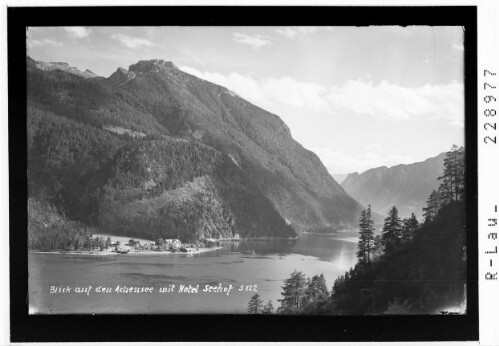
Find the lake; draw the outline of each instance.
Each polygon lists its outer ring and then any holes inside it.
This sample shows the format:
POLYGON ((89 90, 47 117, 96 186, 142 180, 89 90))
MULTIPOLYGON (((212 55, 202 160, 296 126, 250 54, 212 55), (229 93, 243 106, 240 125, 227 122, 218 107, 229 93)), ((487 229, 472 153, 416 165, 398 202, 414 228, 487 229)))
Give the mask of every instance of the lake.
POLYGON ((295 269, 309 276, 323 273, 330 290, 336 278, 355 264, 358 234, 353 232, 326 235, 302 234, 298 240, 260 241, 242 241, 238 243, 223 243, 221 249, 198 254, 163 255, 146 254, 98 256, 82 255, 30 253, 28 257, 29 271, 29 299, 30 313, 147 313, 151 314, 184 313, 245 313, 249 299, 256 291, 265 302, 271 300, 274 308, 278 308, 282 283, 295 269), (123 293, 123 286, 144 288, 149 286, 154 291, 138 293, 133 292, 123 293), (255 255, 240 253, 249 250, 255 251, 255 255), (203 292, 207 284, 212 290, 203 292), (188 289, 199 287, 197 292, 188 289), (178 292, 182 285, 185 292, 178 292), (71 291, 61 292, 69 287, 71 291))

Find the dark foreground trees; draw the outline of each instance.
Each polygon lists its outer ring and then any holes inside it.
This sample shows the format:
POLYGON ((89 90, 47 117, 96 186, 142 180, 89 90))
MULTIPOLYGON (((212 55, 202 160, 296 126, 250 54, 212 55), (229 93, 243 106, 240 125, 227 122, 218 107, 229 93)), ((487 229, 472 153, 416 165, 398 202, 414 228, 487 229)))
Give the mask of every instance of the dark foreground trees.
POLYGON ((274 309, 273 305, 270 299, 265 306, 264 305, 262 313, 265 314, 272 314, 272 313, 274 309))
POLYGON ((406 243, 410 242, 413 238, 417 229, 418 229, 419 225, 419 223, 414 213, 412 213, 410 218, 404 219, 402 222, 402 243, 406 243))
POLYGON ((462 200, 465 193, 464 185, 465 181, 465 171, 464 148, 453 145, 450 151, 446 153, 446 157, 444 160, 444 171, 442 176, 438 178, 441 182, 439 189, 440 196, 444 201, 444 203, 449 203, 455 201, 462 200))
MULTIPOLYGON (((324 313, 327 306, 330 295, 327 287, 325 278, 323 274, 315 275, 311 278, 306 278, 302 272, 294 270, 291 274, 289 278, 284 281, 281 294, 283 298, 277 300, 280 304, 276 312, 280 314, 320 314, 324 313)), ((263 302, 257 293, 249 300, 247 312, 253 314, 258 313, 271 314, 274 309, 271 299, 262 307, 263 302)))
POLYGON ((374 251, 374 233, 375 229, 374 226, 374 222, 371 216, 371 208, 369 204, 368 208, 362 211, 359 223, 360 233, 358 245, 357 257, 360 263, 369 263, 371 260, 372 254, 374 251))
POLYGON ((247 310, 249 314, 257 314, 261 312, 262 312, 263 306, 263 302, 258 294, 256 294, 252 296, 248 304, 248 306, 247 310))
POLYGON ((441 208, 432 222, 425 223, 417 229, 413 239, 390 252, 384 254, 368 266, 358 264, 348 272, 338 278, 335 282, 329 308, 329 313, 336 314, 373 314, 394 313, 399 310, 408 313, 438 313, 440 309, 450 306, 458 306, 464 301, 466 276, 466 262, 464 258, 465 231, 463 218, 465 207, 463 202, 453 202, 441 208))
POLYGON ((465 241, 464 149, 454 146, 447 154, 444 164, 444 172, 439 189, 432 192, 424 209, 425 221, 421 226, 414 215, 401 222, 396 207, 391 208, 385 220, 381 239, 385 252, 368 265, 362 262, 335 280, 327 312, 334 314, 385 314, 435 313, 450 306, 458 310, 465 299, 466 268, 465 241))
MULTIPOLYGON (((322 276, 315 276, 305 282, 304 275, 299 272, 293 272, 283 288, 281 306, 277 312, 299 314, 322 314, 353 315, 380 314, 438 314, 442 310, 465 311, 466 291, 466 253, 465 222, 466 207, 464 189, 464 156, 462 148, 452 147, 444 164, 444 174, 440 188, 430 196, 428 205, 425 209, 425 222, 420 225, 415 215, 401 221, 396 207, 391 208, 385 221, 382 234, 374 237, 373 253, 377 254, 368 261, 366 247, 362 246, 362 232, 359 240, 358 263, 353 267, 335 280, 331 293, 325 301, 323 299, 327 289, 322 276)), ((360 226, 365 228, 367 217, 367 210, 361 214, 360 226)))
POLYGON ((382 245, 383 243, 385 253, 389 253, 394 251, 402 242, 402 225, 401 221, 399 217, 397 208, 394 206, 389 210, 387 218, 385 218, 382 233, 382 245))
POLYGON ((306 282, 305 275, 300 271, 294 270, 289 278, 284 281, 283 291, 280 293, 283 297, 282 299, 278 299, 281 305, 278 309, 278 313, 289 314, 297 314, 300 310, 302 306, 302 301, 306 287, 306 282))

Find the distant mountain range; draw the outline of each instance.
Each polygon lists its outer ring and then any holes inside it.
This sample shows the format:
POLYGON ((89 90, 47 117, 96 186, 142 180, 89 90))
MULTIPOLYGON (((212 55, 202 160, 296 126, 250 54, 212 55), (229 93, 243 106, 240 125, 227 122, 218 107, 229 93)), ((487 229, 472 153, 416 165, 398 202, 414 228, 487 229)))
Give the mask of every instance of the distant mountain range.
POLYGON ((82 72, 64 63, 42 63, 27 57, 28 115, 28 178, 30 198, 48 201, 70 218, 112 233, 155 239, 159 237, 175 237, 184 241, 213 237, 231 237, 237 233, 243 237, 290 237, 301 231, 335 230, 355 227, 362 206, 348 194, 330 175, 318 157, 293 139, 287 126, 279 117, 248 102, 229 90, 181 71, 173 63, 162 60, 140 61, 127 69, 119 68, 108 78, 99 77, 89 71, 82 72))
POLYGON ((57 70, 62 71, 83 77, 84 78, 95 78, 99 76, 89 70, 81 71, 77 68, 70 65, 64 62, 48 62, 34 61, 33 59, 32 63, 39 69, 45 71, 53 71, 57 70))
POLYGON ((332 174, 332 176, 335 180, 337 182, 340 184, 344 181, 349 174, 332 174))
POLYGON ((437 178, 442 175, 445 152, 437 156, 423 161, 405 165, 403 164, 395 166, 389 168, 385 166, 371 169, 364 172, 362 174, 356 173, 349 174, 341 184, 344 189, 353 197, 361 203, 365 205, 371 204, 372 209, 382 216, 386 216, 388 209, 395 205, 399 211, 399 216, 404 217, 408 217, 413 212, 420 218, 422 215, 422 209, 426 204, 428 197, 432 190, 438 188, 439 183, 437 178))

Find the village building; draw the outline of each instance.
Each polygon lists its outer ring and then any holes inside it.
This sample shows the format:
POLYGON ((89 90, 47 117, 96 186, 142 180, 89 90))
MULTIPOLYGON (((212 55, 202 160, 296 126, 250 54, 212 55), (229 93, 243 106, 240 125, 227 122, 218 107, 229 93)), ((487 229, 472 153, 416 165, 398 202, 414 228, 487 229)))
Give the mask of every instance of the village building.
POLYGON ((182 244, 180 240, 178 239, 173 239, 170 246, 170 249, 175 251, 179 250, 182 246, 182 244))

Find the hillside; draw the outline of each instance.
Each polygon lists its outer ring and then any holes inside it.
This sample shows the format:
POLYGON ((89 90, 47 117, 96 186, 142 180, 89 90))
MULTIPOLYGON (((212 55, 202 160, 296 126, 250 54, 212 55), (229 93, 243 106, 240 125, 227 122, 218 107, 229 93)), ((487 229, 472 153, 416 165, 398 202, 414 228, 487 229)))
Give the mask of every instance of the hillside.
POLYGON ((463 314, 467 312, 467 262, 465 165, 464 147, 454 146, 445 155, 443 172, 437 188, 428 199, 424 220, 420 223, 414 218, 404 220, 398 217, 397 208, 393 207, 385 218, 381 233, 375 236, 369 209, 363 211, 359 218, 360 228, 357 250, 357 263, 342 275, 336 278, 330 294, 326 286, 317 282, 318 274, 308 281, 303 273, 295 271, 284 282, 281 304, 276 313, 294 314, 370 315, 389 314, 397 315, 426 314, 463 314))
POLYGON ((345 180, 341 184, 345 191, 361 203, 365 205, 371 204, 372 209, 379 214, 384 215, 390 207, 396 205, 399 211, 400 217, 408 217, 414 212, 417 217, 422 217, 422 209, 425 205, 427 199, 432 190, 438 187, 438 177, 443 173, 443 163, 445 156, 445 152, 435 157, 431 158, 424 161, 406 165, 399 165, 388 168, 384 166, 371 169, 361 174, 355 173, 349 174, 345 180))
MULTIPOLYGON (((380 242, 375 241, 372 249, 363 246, 368 256, 358 253, 358 261, 356 266, 335 280, 328 310, 335 314, 437 314, 442 312, 465 313, 467 308, 466 276, 467 278, 466 215, 465 164, 464 147, 453 146, 444 159, 443 173, 439 180, 438 193, 434 191, 425 208, 425 218, 423 223, 402 221, 397 215, 396 207, 393 207, 384 224, 380 242), (369 251, 374 256, 370 260, 369 251)), ((368 233, 364 233, 364 239, 359 236, 359 246, 369 238, 368 233)))
POLYGON ((95 78, 100 77, 90 70, 80 71, 79 69, 64 62, 49 62, 33 61, 33 60, 29 62, 35 65, 39 69, 45 71, 53 71, 58 70, 73 74, 80 76, 84 78, 95 78))
POLYGON ((316 155, 305 149, 292 138, 288 128, 280 118, 253 105, 224 88, 180 71, 172 63, 159 60, 141 61, 125 70, 120 68, 108 78, 88 78, 64 69, 43 68, 44 64, 28 58, 27 80, 28 92, 28 178, 30 197, 51 204, 68 218, 109 232, 153 239, 161 236, 192 240, 209 237, 228 237, 238 233, 243 237, 259 236, 282 237, 295 236, 295 232, 344 228, 354 224, 360 207, 329 174, 316 155))
POLYGON ((367 265, 358 264, 336 280, 331 298, 330 313, 359 315, 384 313, 391 314, 438 314, 442 310, 461 310, 465 301, 466 268, 465 235, 465 204, 460 201, 442 207, 435 219, 422 225, 417 231, 413 241, 400 247, 397 251, 383 255, 378 259, 367 265))

